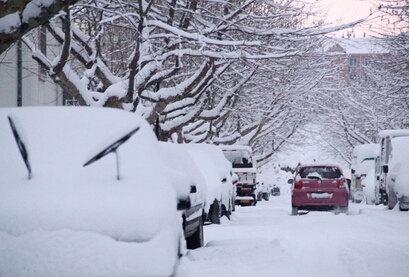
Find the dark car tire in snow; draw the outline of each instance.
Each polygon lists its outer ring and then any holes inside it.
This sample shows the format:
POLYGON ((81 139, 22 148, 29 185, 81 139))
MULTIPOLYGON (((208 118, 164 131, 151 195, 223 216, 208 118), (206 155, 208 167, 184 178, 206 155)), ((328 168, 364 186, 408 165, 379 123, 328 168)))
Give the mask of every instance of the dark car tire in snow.
POLYGON ((203 222, 204 221, 200 220, 200 223, 195 233, 191 236, 186 239, 186 245, 187 249, 194 249, 202 247, 204 245, 203 226, 203 222))
POLYGON ((221 216, 226 216, 230 221, 230 213, 229 212, 223 204, 222 208, 222 212, 221 216))
POLYGON ((397 201, 396 197, 391 196, 391 193, 389 193, 388 196, 388 209, 392 210, 395 206, 397 201))
POLYGON ((399 210, 402 211, 408 211, 408 209, 407 208, 403 208, 400 200, 399 203, 399 210))
POLYGON ((220 224, 221 210, 218 201, 215 199, 213 203, 210 208, 210 213, 209 217, 211 222, 216 224, 220 224))
POLYGON ((349 208, 348 204, 346 205, 341 207, 340 210, 341 208, 341 213, 343 213, 348 214, 349 208))

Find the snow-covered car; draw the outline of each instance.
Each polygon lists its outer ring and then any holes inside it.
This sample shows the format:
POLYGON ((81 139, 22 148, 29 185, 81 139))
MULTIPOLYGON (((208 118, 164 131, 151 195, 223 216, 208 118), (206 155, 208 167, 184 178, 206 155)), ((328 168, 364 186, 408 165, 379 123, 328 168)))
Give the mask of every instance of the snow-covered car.
POLYGON ((409 145, 409 130, 405 129, 401 130, 397 130, 383 130, 379 132, 380 142, 380 147, 379 158, 377 158, 375 163, 376 183, 376 187, 380 189, 377 195, 377 203, 382 203, 389 206, 387 207, 392 210, 398 200, 396 197, 394 190, 393 185, 398 169, 396 166, 400 160, 406 159, 409 155, 409 148, 406 146, 409 145))
POLYGON ((206 209, 209 221, 213 223, 220 223, 220 218, 224 215, 229 218, 233 207, 232 201, 234 190, 234 175, 232 170, 232 166, 224 156, 220 148, 216 146, 208 144, 197 144, 193 143, 184 145, 192 158, 202 173, 206 181, 207 190, 206 197, 206 209))
POLYGON ((164 160, 168 162, 168 167, 177 178, 175 185, 177 191, 181 190, 183 192, 187 186, 190 188, 187 209, 184 209, 182 217, 183 221, 183 228, 186 241, 186 245, 188 249, 194 249, 203 246, 204 241, 203 226, 207 216, 205 208, 206 198, 206 182, 200 170, 188 153, 186 148, 184 145, 175 143, 161 142, 160 145, 163 149, 165 155, 164 160))
POLYGON ((402 160, 399 163, 399 171, 396 176, 395 180, 393 184, 393 192, 395 193, 398 204, 401 211, 408 211, 409 209, 409 159, 407 158, 402 160))
POLYGON ((367 176, 368 172, 375 167, 375 159, 378 155, 379 149, 379 144, 363 144, 355 146, 353 150, 353 157, 351 167, 351 184, 350 195, 353 202, 360 203, 364 198, 364 192, 362 182, 367 176))
POLYGON ((363 179, 361 183, 363 188, 363 192, 365 197, 366 204, 375 204, 376 202, 376 193, 378 190, 375 185, 375 173, 374 168, 367 172, 366 178, 363 179))
POLYGON ((271 190, 271 195, 274 196, 280 196, 280 188, 275 185, 274 184, 271 190))
POLYGON ((34 108, 0 108, 0 254, 0 276, 172 276, 183 248, 183 236, 181 212, 177 211, 178 204, 188 202, 189 191, 175 190, 173 182, 178 180, 163 161, 163 153, 151 128, 145 120, 132 113, 116 109, 83 107, 38 107, 34 108))
POLYGON ((270 194, 271 190, 271 186, 269 184, 263 183, 262 186, 262 197, 265 201, 269 201, 270 194))
POLYGON ((256 200, 258 201, 262 201, 263 197, 263 185, 265 184, 258 182, 256 184, 256 190, 255 192, 256 196, 256 200))
POLYGON ((388 163, 383 165, 383 178, 386 178, 385 183, 387 193, 388 205, 388 209, 393 209, 397 203, 399 206, 400 210, 405 211, 409 210, 409 184, 407 181, 407 174, 409 166, 409 160, 408 162, 409 152, 409 136, 402 136, 400 137, 395 137, 390 140, 389 145, 390 150, 388 163))
POLYGON ((348 193, 346 180, 340 167, 335 165, 303 165, 299 166, 294 179, 292 187, 292 214, 297 215, 299 210, 325 210, 334 209, 338 211, 347 213, 348 209, 348 193))

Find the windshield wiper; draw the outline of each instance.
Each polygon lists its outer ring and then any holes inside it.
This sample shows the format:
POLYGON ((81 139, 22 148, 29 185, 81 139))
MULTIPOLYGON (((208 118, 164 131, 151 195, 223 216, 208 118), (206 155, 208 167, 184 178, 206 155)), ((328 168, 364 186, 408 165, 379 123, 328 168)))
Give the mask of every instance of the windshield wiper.
POLYGON ((28 152, 26 147, 20 136, 14 123, 14 122, 10 116, 8 116, 8 118, 13 134, 17 144, 19 150, 21 154, 28 171, 29 175, 28 176, 29 179, 31 179, 31 168, 28 157, 28 152))
POLYGON ((119 166, 118 155, 116 151, 121 145, 125 142, 141 128, 139 127, 138 127, 133 130, 116 141, 104 149, 84 164, 83 167, 87 166, 100 159, 108 154, 113 152, 116 154, 117 168, 117 179, 120 180, 119 166))

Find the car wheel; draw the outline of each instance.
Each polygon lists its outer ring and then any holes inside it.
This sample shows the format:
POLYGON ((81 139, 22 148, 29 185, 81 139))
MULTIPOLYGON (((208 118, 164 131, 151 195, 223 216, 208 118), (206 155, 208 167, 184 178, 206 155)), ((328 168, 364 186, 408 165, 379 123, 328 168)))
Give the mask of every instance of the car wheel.
POLYGON ((342 214, 343 213, 348 214, 349 209, 348 204, 344 206, 343 205, 340 209, 342 214))
POLYGON ((388 204, 388 209, 390 209, 390 210, 394 208, 396 204, 396 202, 391 195, 391 193, 389 193, 388 196, 388 202, 387 206, 388 204))
POLYGON ((230 213, 223 204, 222 208, 222 212, 221 216, 226 216, 230 221, 230 213))
POLYGON ((200 223, 195 233, 191 236, 186 239, 186 243, 187 249, 194 249, 202 247, 204 244, 203 227, 203 223, 201 219, 200 222, 200 223))
POLYGON ((408 211, 408 209, 406 208, 402 208, 401 202, 399 200, 399 210, 402 211, 408 211))
POLYGON ((221 210, 219 206, 219 204, 217 200, 215 199, 213 203, 210 208, 210 220, 211 222, 216 224, 220 224, 221 210))
POLYGON ((290 214, 294 215, 298 215, 298 207, 292 206, 292 213, 290 214))
POLYGON ((388 197, 384 191, 382 194, 381 192, 381 201, 383 205, 388 205, 388 197))

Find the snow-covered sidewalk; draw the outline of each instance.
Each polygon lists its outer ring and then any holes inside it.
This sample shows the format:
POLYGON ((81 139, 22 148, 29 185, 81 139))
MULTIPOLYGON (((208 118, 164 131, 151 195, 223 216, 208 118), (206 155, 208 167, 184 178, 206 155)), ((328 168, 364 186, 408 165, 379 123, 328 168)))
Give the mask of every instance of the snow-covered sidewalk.
POLYGON ((190 251, 182 259, 177 271, 177 277, 238 276, 342 276, 409 276, 409 213, 396 210, 389 211, 385 206, 371 206, 363 204, 350 204, 349 215, 342 214, 336 215, 331 212, 312 212, 290 217, 290 194, 278 197, 271 197, 269 202, 261 201, 254 207, 237 207, 230 222, 224 217, 220 225, 205 226, 205 239, 206 247, 190 251))

